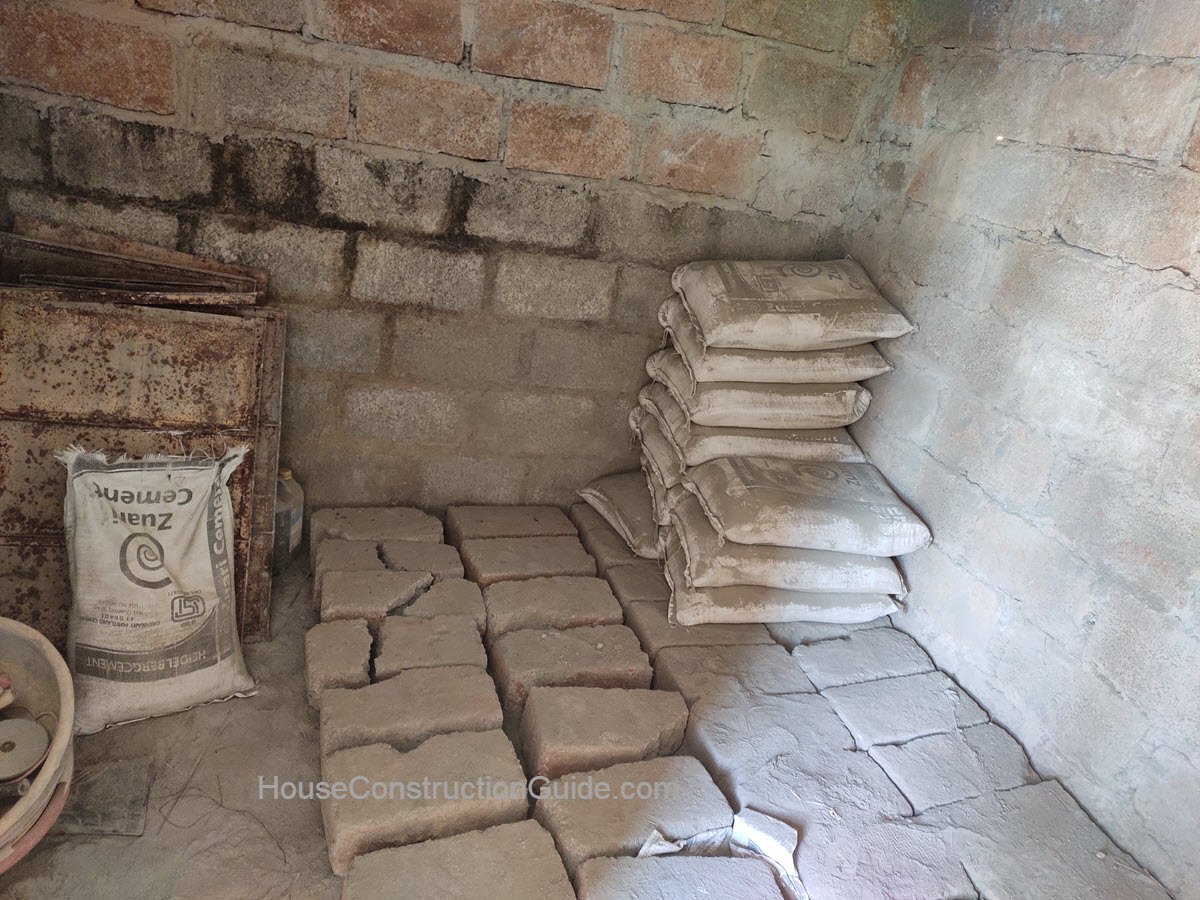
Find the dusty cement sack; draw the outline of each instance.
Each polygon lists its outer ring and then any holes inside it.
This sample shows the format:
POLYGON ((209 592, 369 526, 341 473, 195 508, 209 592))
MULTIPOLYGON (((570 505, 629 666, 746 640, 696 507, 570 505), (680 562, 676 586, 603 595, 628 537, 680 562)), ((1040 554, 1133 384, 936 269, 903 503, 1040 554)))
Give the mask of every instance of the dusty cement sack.
POLYGON ((864 454, 845 428, 821 429, 761 429, 705 426, 692 423, 686 413, 663 384, 655 381, 644 387, 639 395, 639 403, 659 425, 662 434, 685 466, 694 466, 713 459, 728 456, 750 456, 789 459, 811 462, 860 462, 865 460, 864 454))
POLYGON ((659 482, 667 489, 680 484, 683 476, 684 465, 676 447, 665 435, 660 424, 646 409, 640 405, 631 411, 629 419, 630 426, 641 448, 642 457, 659 482))
POLYGON ((876 468, 868 464, 814 464, 772 459, 728 457, 707 462, 685 472, 684 486, 698 497, 706 515, 721 537, 741 543, 820 549, 875 556, 896 556, 922 549, 933 540, 927 527, 891 489, 876 468))
POLYGON ((660 305, 659 320, 696 382, 746 382, 791 384, 856 382, 889 373, 894 367, 869 343, 838 349, 807 351, 780 351, 705 347, 699 331, 686 306, 678 295, 672 295, 660 305))
POLYGON ((580 497, 603 517, 640 558, 658 559, 658 527, 655 519, 650 489, 641 470, 602 477, 578 492, 580 497))
MULTIPOLYGON (((643 453, 641 460, 642 469, 651 494, 652 509, 655 521, 660 530, 658 545, 661 554, 661 529, 671 524, 669 499, 670 493, 657 474, 643 453)), ((683 490, 677 484, 677 490, 683 490)))
POLYGON ((668 529, 665 542, 665 575, 671 588, 668 619, 678 625, 802 622, 853 624, 868 622, 901 610, 900 604, 885 594, 863 594, 802 592, 750 585, 742 585, 712 588, 689 588, 683 571, 685 563, 677 535, 668 529))
POLYGON ((700 339, 706 347, 793 351, 841 348, 904 335, 914 329, 901 312, 883 297, 860 265, 849 258, 825 262, 766 261, 707 261, 684 264, 674 271, 671 284, 681 294, 699 329, 700 339))
POLYGON ((689 588, 707 588, 737 585, 756 585, 803 592, 882 593, 903 597, 906 591, 900 572, 891 558, 759 544, 744 544, 721 540, 705 515, 698 498, 680 488, 674 488, 679 494, 671 507, 671 518, 684 560, 684 574, 689 588))
POLYGON ((218 459, 162 457, 107 462, 105 455, 73 448, 57 456, 68 467, 65 524, 73 602, 69 619, 68 660, 74 675, 77 733, 91 733, 111 724, 164 714, 251 691, 255 685, 245 666, 238 637, 234 591, 233 520, 227 480, 246 454, 243 446, 218 459))
POLYGON ((856 421, 864 415, 869 405, 871 395, 868 389, 855 383, 807 384, 772 384, 721 382, 695 382, 677 350, 670 348, 652 354, 646 361, 646 370, 651 379, 663 383, 694 424, 709 426, 772 429, 819 429, 843 427, 856 421))

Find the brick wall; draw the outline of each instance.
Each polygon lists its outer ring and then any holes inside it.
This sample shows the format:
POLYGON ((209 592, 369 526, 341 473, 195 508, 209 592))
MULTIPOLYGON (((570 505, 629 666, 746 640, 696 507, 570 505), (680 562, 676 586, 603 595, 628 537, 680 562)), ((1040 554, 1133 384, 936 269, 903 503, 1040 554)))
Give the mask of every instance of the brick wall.
POLYGON ((885 349, 897 370, 877 383, 871 412, 854 430, 879 465, 934 526, 935 546, 905 562, 913 590, 902 624, 1024 741, 1042 772, 1058 775, 1108 831, 1182 898, 1200 898, 1200 806, 1194 800, 1200 787, 1200 478, 1200 294, 1200 173, 1196 124, 1200 95, 1200 10, 1194 2, 1064 2, 1017 0, 1005 3, 921 3, 906 24, 913 51, 895 67, 888 110, 866 137, 871 148, 847 223, 848 244, 921 329, 885 349))

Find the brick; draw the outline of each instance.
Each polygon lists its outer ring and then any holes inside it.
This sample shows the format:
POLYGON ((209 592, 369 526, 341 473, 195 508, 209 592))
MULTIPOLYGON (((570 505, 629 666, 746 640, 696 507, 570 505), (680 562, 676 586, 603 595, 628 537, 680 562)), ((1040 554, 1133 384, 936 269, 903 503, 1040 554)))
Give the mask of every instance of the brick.
POLYGON ((428 572, 334 571, 325 571, 321 580, 320 601, 321 621, 348 619, 364 619, 373 630, 379 627, 385 616, 412 601, 432 584, 433 578, 428 572))
POLYGON ((645 381, 644 359, 659 348, 660 337, 618 334, 607 328, 565 328, 541 327, 533 335, 531 373, 532 384, 556 389, 619 393, 632 397, 645 381))
POLYGON ((595 558, 597 571, 603 576, 616 567, 634 563, 639 559, 625 541, 592 507, 585 503, 575 503, 570 510, 571 520, 579 530, 580 539, 590 555, 595 558))
POLYGON ((731 0, 726 10, 724 23, 727 28, 820 50, 839 50, 844 47, 850 24, 849 19, 855 7, 845 4, 824 3, 819 0, 731 0))
POLYGON ((457 180, 453 171, 392 159, 382 158, 348 147, 318 146, 313 149, 318 183, 317 206, 319 212, 345 221, 375 227, 393 228, 423 234, 439 234, 447 228, 451 212, 451 195, 457 180))
POLYGON ((179 229, 178 219, 172 214, 132 204, 95 202, 48 194, 35 190, 14 187, 7 193, 6 204, 11 212, 51 222, 72 225, 88 230, 127 238, 161 247, 175 248, 179 229))
POLYGON ((13 0, 0 6, 0 31, 6 38, 0 45, 0 76, 53 92, 74 95, 128 109, 168 114, 176 110, 173 44, 162 37, 128 25, 79 16, 36 2, 13 0))
POLYGON ((354 857, 391 845, 416 843, 524 819, 528 810, 522 769, 511 744, 501 730, 435 736, 405 754, 381 744, 342 750, 330 756, 323 767, 324 781, 349 783, 356 778, 366 777, 368 786, 415 783, 475 784, 484 779, 484 797, 425 797, 418 791, 414 797, 396 789, 391 799, 332 797, 322 801, 322 815, 332 871, 339 876, 348 873, 354 857))
POLYGON ((906 45, 921 47, 986 47, 996 49, 1007 49, 1008 45, 1004 40, 1016 0, 1004 0, 1000 2, 964 4, 955 0, 927 0, 906 13, 906 45))
POLYGON ((559 575, 592 576, 596 574, 594 562, 575 536, 468 539, 461 542, 460 549, 468 577, 484 587, 499 581, 524 579, 559 575))
POLYGON ((383 680, 406 670, 452 666, 471 666, 486 670, 487 658, 479 632, 471 616, 443 616, 427 617, 389 616, 380 628, 378 647, 374 662, 376 680, 383 680))
POLYGON ((723 135, 704 129, 677 128, 658 122, 651 127, 643 152, 638 179, 644 183, 698 193, 734 198, 745 197, 752 194, 760 174, 759 169, 760 142, 758 138, 723 135))
POLYGON ((869 0, 865 9, 859 17, 850 34, 847 49, 847 58, 852 61, 868 65, 882 65, 901 47, 897 32, 898 20, 898 9, 890 0, 869 0))
POLYGON ((446 513, 446 527, 447 541, 460 547, 464 539, 510 537, 574 536, 577 530, 560 508, 550 506, 451 506, 446 513))
POLYGON ((465 225, 468 234, 514 243, 530 243, 557 248, 575 247, 584 239, 588 226, 592 200, 587 194, 567 188, 515 179, 477 183, 472 192, 465 225))
POLYGON ((668 896, 673 897, 751 897, 767 900, 783 897, 769 865, 761 859, 672 855, 637 858, 621 857, 597 857, 585 861, 577 871, 578 900, 621 900, 632 897, 668 896))
POLYGON ((496 159, 499 151, 501 97, 484 89, 455 81, 429 78, 405 72, 368 68, 363 70, 358 94, 357 115, 358 134, 361 141, 475 159, 496 159))
POLYGON ((395 897, 429 897, 442 893, 457 897, 487 897, 493 900, 525 900, 535 896, 544 900, 574 900, 575 895, 551 836, 534 821, 528 820, 402 847, 384 849, 355 858, 343 886, 343 900, 390 900, 395 897))
MULTIPOLYGON (((374 371, 379 357, 381 337, 381 322, 376 314, 328 310, 288 309, 287 360, 291 367, 320 370, 365 373, 374 371)), ((321 422, 326 421, 327 411, 327 406, 321 410, 321 422)))
POLYGON ((380 548, 382 558, 389 569, 413 572, 428 572, 438 581, 463 578, 464 570, 457 550, 451 546, 420 541, 390 540, 381 543, 380 548))
POLYGON ((233 219, 209 218, 201 221, 193 240, 193 250, 201 256, 265 269, 269 279, 269 296, 277 299, 326 301, 344 293, 346 235, 339 231, 329 231, 288 224, 252 224, 233 219))
POLYGON ((527 332, 520 324, 500 321, 485 309, 476 314, 434 313, 419 307, 401 307, 393 317, 394 328, 392 370, 395 374, 429 385, 442 384, 478 389, 524 381, 529 362, 522 358, 527 346, 527 332))
POLYGON ((504 162, 507 167, 600 179, 624 177, 629 174, 635 132, 629 120, 618 114, 585 107, 570 107, 526 101, 514 103, 511 113, 504 162))
POLYGON ((1121 54, 1134 49, 1134 19, 1138 5, 1129 3, 1064 5, 1053 0, 1023 0, 1018 6, 1009 33, 1009 42, 1012 47, 1080 53, 1121 54))
POLYGON ((35 106, 16 97, 0 96, 0 177, 21 181, 39 181, 43 178, 44 160, 47 156, 45 134, 40 114, 35 106))
POLYGON ((305 640, 305 665, 307 694, 310 706, 320 709, 322 695, 327 689, 363 687, 369 683, 369 668, 372 640, 366 621, 360 620, 343 620, 315 625, 307 632, 305 640))
POLYGON ((670 588, 660 568, 656 564, 652 566, 633 565, 617 567, 607 572, 605 576, 610 584, 615 595, 623 608, 635 602, 667 602, 670 598, 670 588))
POLYGON ((799 55, 779 50, 764 50, 757 54, 758 59, 749 84, 745 105, 747 113, 752 117, 765 120, 768 127, 823 134, 839 141, 849 137, 868 84, 862 74, 815 63, 799 55))
POLYGON ((340 66, 303 57, 274 52, 264 55, 238 47, 211 45, 197 47, 194 67, 195 89, 193 114, 198 124, 210 129, 238 126, 312 134, 319 137, 339 138, 345 136, 349 114, 349 73, 340 66))
POLYGON ((612 17, 596 11, 552 0, 481 0, 476 11, 476 29, 471 60, 472 67, 492 74, 594 88, 604 87, 608 76, 608 56, 612 33, 612 17))
POLYGON ((815 688, 801 669, 781 646, 764 644, 760 645, 711 646, 696 647, 680 646, 665 647, 655 656, 655 688, 680 692, 689 706, 708 694, 733 682, 750 692, 767 695, 791 693, 812 692, 815 688))
POLYGON ((711 244, 714 221, 714 211, 694 203, 670 204, 648 198, 642 193, 623 191, 611 191, 601 195, 597 215, 597 245, 602 253, 615 255, 628 260, 642 260, 664 267, 673 267, 684 262, 708 257, 717 248, 711 244))
POLYGON ((417 618, 429 618, 435 616, 469 616, 475 623, 478 631, 483 634, 486 627, 486 609, 480 588, 472 582, 462 579, 447 579, 436 583, 427 591, 402 610, 402 615, 417 618))
POLYGON ((597 577, 552 576, 491 584, 485 588, 483 594, 487 612, 487 639, 490 644, 506 632, 524 629, 558 629, 622 623, 622 610, 606 582, 597 577))
POLYGON ((902 742, 917 737, 980 724, 987 721, 987 714, 947 676, 940 672, 926 673, 830 688, 823 692, 853 735, 857 746, 864 750, 877 744, 902 742))
POLYGON ((122 121, 67 108, 56 108, 51 113, 51 163, 54 176, 67 186, 166 201, 199 199, 212 190, 212 164, 210 144, 201 136, 173 129, 122 121))
POLYGON ((1200 57, 1200 22, 1187 5, 1173 0, 1151 0, 1142 5, 1142 25, 1138 45, 1139 52, 1143 55, 1169 57, 1200 57))
POLYGON ((564 631, 550 630, 517 630, 501 636, 491 647, 492 672, 498 686, 505 712, 520 717, 530 689, 537 686, 645 689, 650 688, 653 673, 647 656, 641 649, 633 632, 621 625, 575 627, 564 631))
POLYGON ((471 419, 471 411, 464 399, 454 393, 415 387, 399 388, 365 386, 347 389, 345 400, 347 430, 352 434, 392 441, 402 432, 408 441, 448 444, 456 443, 466 435, 471 419))
POLYGON ((138 6, 179 15, 209 17, 240 24, 293 32, 299 32, 304 22, 304 4, 298 0, 137 0, 138 6))
POLYGON ((626 622, 637 634, 643 646, 653 659, 659 651, 668 646, 721 646, 747 644, 772 644, 773 640, 763 626, 758 624, 709 624, 693 626, 674 625, 668 622, 666 605, 648 603, 633 603, 625 608, 626 622))
POLYGON ((530 690, 520 725, 521 744, 531 776, 555 779, 572 772, 592 771, 621 763, 634 762, 674 754, 682 742, 688 715, 687 706, 678 694, 666 691, 575 687, 535 687, 530 690))
POLYGON ((613 297, 617 268, 613 264, 592 260, 569 259, 530 253, 508 253, 500 258, 495 289, 495 303, 499 309, 509 314, 554 319, 593 321, 606 319, 613 297))
POLYGON ((459 732, 480 732, 501 728, 503 716, 492 680, 485 672, 473 666, 408 669, 376 684, 350 689, 330 688, 323 696, 320 715, 320 744, 322 758, 345 748, 381 743, 402 751, 411 750, 435 735, 459 732))
POLYGON ((622 9, 641 10, 656 12, 676 20, 700 23, 711 23, 719 11, 718 0, 598 0, 597 5, 609 6, 622 9))
POLYGON ((318 26, 315 32, 318 37, 344 43, 449 62, 458 62, 463 54, 461 6, 458 0, 323 0, 318 6, 318 26))
POLYGON ((364 235, 358 242, 358 256, 351 291, 352 298, 365 302, 406 304, 458 311, 478 308, 481 304, 484 287, 484 264, 482 255, 470 252, 451 253, 422 246, 408 246, 364 235))
POLYGON ((574 875, 585 861, 594 857, 634 856, 655 833, 669 841, 679 841, 703 834, 732 828, 733 811, 703 766, 692 757, 672 756, 623 764, 584 774, 569 775, 544 788, 547 794, 535 802, 534 817, 552 833, 568 872, 574 875), (662 785, 650 799, 618 800, 622 783, 662 785), (568 786, 586 780, 594 786, 604 785, 609 799, 573 797, 568 786))
POLYGON ((792 656, 820 691, 829 687, 928 672, 934 669, 928 656, 911 637, 893 628, 876 628, 852 632, 847 637, 800 645, 793 652, 792 656))
POLYGON ((634 96, 657 98, 668 102, 727 109, 735 102, 742 65, 742 44, 735 39, 677 31, 667 27, 633 26, 624 30, 625 51, 621 71, 621 82, 624 89, 634 96))
POLYGON ((765 626, 777 642, 790 652, 796 647, 805 644, 848 636, 858 630, 889 625, 889 620, 885 617, 872 622, 855 624, 833 624, 800 622, 790 623, 769 623, 765 626))
POLYGON ((927 59, 921 56, 914 56, 907 63, 902 74, 897 94, 890 113, 893 122, 915 128, 924 128, 935 110, 929 90, 933 84, 933 75, 927 59))
POLYGON ((501 454, 495 457, 483 456, 442 456, 422 460, 418 470, 420 486, 417 496, 422 503, 443 508, 450 503, 466 500, 474 502, 505 503, 520 502, 523 498, 528 465, 525 460, 508 458, 501 454))

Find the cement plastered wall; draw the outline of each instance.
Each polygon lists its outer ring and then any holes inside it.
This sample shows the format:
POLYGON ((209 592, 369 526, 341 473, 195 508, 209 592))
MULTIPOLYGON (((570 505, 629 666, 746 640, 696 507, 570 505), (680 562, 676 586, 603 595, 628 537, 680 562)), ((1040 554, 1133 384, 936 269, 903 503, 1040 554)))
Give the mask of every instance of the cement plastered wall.
POLYGON ((871 136, 869 158, 847 222, 848 246, 921 330, 885 347, 897 371, 873 384, 872 410, 853 430, 878 465, 934 527, 934 547, 903 561, 914 591, 899 622, 1023 741, 1043 773, 1058 775, 1102 825, 1181 898, 1200 898, 1200 449, 1200 296, 1193 276, 1200 272, 1200 147, 1196 127, 1200 80, 1200 6, 1193 2, 1018 2, 937 4, 939 15, 911 29, 912 54, 899 66, 888 112, 871 136))

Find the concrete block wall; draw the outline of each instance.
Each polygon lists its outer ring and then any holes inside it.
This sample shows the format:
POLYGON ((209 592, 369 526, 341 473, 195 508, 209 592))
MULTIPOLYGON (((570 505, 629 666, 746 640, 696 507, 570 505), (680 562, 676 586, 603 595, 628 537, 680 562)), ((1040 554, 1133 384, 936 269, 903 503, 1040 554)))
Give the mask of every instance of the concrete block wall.
POLYGON ((661 332, 654 319, 674 264, 707 255, 828 257, 841 253, 841 225, 866 150, 858 137, 877 109, 897 47, 889 22, 873 5, 792 5, 750 0, 136 0, 10 0, 0 6, 0 194, 4 217, 24 212, 268 269, 271 303, 290 310, 283 452, 316 504, 570 501, 579 486, 597 475, 637 464, 625 419, 661 332))
POLYGON ((1200 165, 1197 118, 1200 99, 1200 8, 1193 2, 1016 0, 1008 3, 941 3, 936 24, 908 12, 910 52, 894 69, 892 96, 873 133, 846 228, 848 247, 921 330, 884 348, 897 370, 871 387, 876 398, 854 435, 934 528, 934 547, 904 562, 913 590, 900 624, 1026 744, 1041 772, 1058 776, 1102 825, 1183 900, 1200 897, 1200 572, 1200 431, 1200 293, 1200 165))

